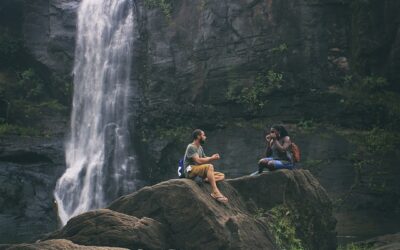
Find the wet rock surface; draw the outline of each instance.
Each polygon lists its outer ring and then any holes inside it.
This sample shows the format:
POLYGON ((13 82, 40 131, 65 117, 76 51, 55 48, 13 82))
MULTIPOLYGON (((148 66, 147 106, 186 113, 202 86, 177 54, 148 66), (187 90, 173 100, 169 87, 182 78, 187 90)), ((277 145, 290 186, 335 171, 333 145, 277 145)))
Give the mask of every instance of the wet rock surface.
POLYGON ((400 249, 400 233, 395 233, 397 234, 392 234, 379 236, 362 242, 357 242, 356 244, 362 247, 364 247, 368 249, 383 250, 391 250, 400 249))
POLYGON ((62 229, 49 235, 46 239, 66 239, 81 245, 107 246, 111 246, 135 249, 168 249, 168 232, 165 226, 158 222, 152 219, 144 217, 140 219, 135 217, 105 209, 100 209, 80 215, 71 219, 62 229))
MULTIPOLYGON (((276 68, 285 73, 284 91, 291 96, 285 99, 281 92, 271 97, 261 115, 275 120, 288 121, 317 118, 351 122, 350 118, 340 116, 339 98, 325 92, 331 84, 336 84, 353 66, 360 72, 384 75, 389 79, 396 81, 400 78, 397 70, 399 63, 399 1, 360 1, 358 7, 341 0, 316 1, 196 1, 192 3, 185 1, 174 1, 169 18, 161 8, 145 6, 144 1, 137 2, 137 24, 135 28, 134 60, 132 86, 136 90, 133 104, 138 110, 131 121, 135 128, 133 137, 138 143, 144 177, 154 182, 174 177, 177 159, 181 158, 186 143, 177 143, 174 139, 161 138, 159 131, 152 125, 159 124, 166 127, 198 126, 211 131, 208 152, 219 152, 223 157, 216 167, 234 178, 255 170, 255 162, 262 153, 263 143, 261 129, 230 128, 231 118, 241 117, 245 119, 253 117, 246 110, 229 102, 226 98, 227 91, 231 85, 251 86, 260 71, 276 68), (226 144, 226 137, 235 139, 226 144), (233 138, 240 134, 245 138, 233 138)), ((50 200, 56 178, 53 174, 53 164, 61 166, 53 156, 29 149, 29 143, 20 148, 20 138, 9 141, 6 147, 11 147, 15 143, 14 149, 1 152, 0 177, 5 185, 1 188, 7 202, 0 202, 0 209, 0 235, 8 241, 23 241, 31 239, 31 225, 40 228, 34 232, 53 230, 55 226, 55 218, 50 200), (34 222, 35 215, 45 219, 34 222)), ((5 20, 11 29, 22 29, 24 45, 35 59, 52 71, 69 75, 72 69, 76 23, 76 12, 79 1, 71 0, 16 1, 6 0, 0 3, 1 21, 5 20), (23 18, 5 18, 11 5, 23 6, 23 18)), ((319 180, 333 199, 338 198, 351 187, 355 174, 350 161, 343 156, 351 145, 336 136, 329 133, 320 137, 298 139, 306 158, 313 160, 306 165, 319 180)), ((340 230, 346 234, 368 230, 368 235, 383 221, 378 218, 370 228, 365 222, 388 213, 380 209, 389 203, 391 210, 396 211, 399 184, 395 188, 394 196, 388 197, 358 189, 351 198, 353 213, 350 217, 347 208, 338 215, 340 230)), ((385 217, 385 227, 379 234, 398 231, 392 220, 385 217)), ((386 179, 396 179, 399 174, 394 167, 389 167, 387 177, 376 181, 384 183, 386 179)), ((57 150, 61 153, 62 143, 58 142, 57 150)), ((397 218, 397 213, 386 217, 397 218)), ((396 160, 389 166, 397 166, 396 160)))
POLYGON ((332 204, 326 192, 317 180, 311 175, 309 171, 301 170, 296 170, 292 171, 280 171, 270 172, 259 177, 250 176, 233 179, 226 181, 236 189, 244 200, 254 202, 258 208, 270 209, 279 204, 286 204, 292 213, 296 214, 296 231, 306 247, 310 249, 331 249, 336 243, 336 233, 334 229, 336 221, 332 216, 332 204))
POLYGON ((0 138, 0 238, 0 243, 29 242, 36 240, 40 235, 56 229, 57 227, 57 212, 54 205, 53 192, 57 178, 61 175, 65 168, 63 146, 63 138, 28 138, 10 136, 0 138))
POLYGON ((335 223, 331 213, 331 205, 326 193, 308 171, 283 171, 268 173, 253 177, 246 177, 229 180, 220 184, 221 190, 229 199, 229 203, 224 206, 211 198, 209 184, 199 185, 190 180, 172 180, 149 187, 144 188, 135 193, 122 197, 111 204, 109 209, 139 217, 146 216, 168 225, 172 236, 173 247, 182 248, 200 249, 206 247, 212 249, 224 248, 235 249, 245 249, 251 246, 255 248, 272 249, 276 248, 274 235, 270 231, 267 218, 256 218, 255 214, 258 208, 268 210, 276 206, 289 203, 306 196, 311 202, 303 205, 314 212, 313 219, 293 210, 300 218, 304 218, 308 224, 318 229, 319 233, 307 234, 302 234, 299 227, 298 235, 307 247, 311 249, 334 249, 336 245, 336 240, 334 231, 335 223), (278 190, 270 180, 282 181, 289 186, 297 186, 305 188, 300 192, 293 190, 293 196, 285 196, 286 192, 292 192, 287 189, 278 190), (271 199, 269 203, 259 202, 264 196, 267 200, 271 190, 277 190, 276 199, 271 199), (265 193, 259 191, 265 189, 265 193), (186 241, 180 241, 183 237, 186 241))
POLYGON ((79 1, 71 0, 67 1, 63 0, 40 0, 38 1, 24 1, 24 19, 22 27, 24 43, 32 55, 41 63, 53 71, 62 74, 71 74, 73 59, 74 58, 77 9, 79 6, 79 1))
POLYGON ((105 247, 87 246, 85 246, 75 244, 68 240, 60 239, 56 239, 58 240, 50 240, 29 244, 20 244, 12 246, 0 245, 0 249, 9 250, 123 250, 128 248, 105 247))
MULTIPOLYGON (((35 247, 39 244, 57 244, 57 241, 48 241, 52 238, 66 239, 63 244, 73 243, 88 246, 118 247, 153 249, 261 249, 279 249, 276 232, 272 228, 281 218, 272 218, 267 211, 283 205, 289 209, 284 216, 292 214, 296 221, 293 225, 295 234, 307 249, 336 249, 336 240, 334 231, 335 221, 331 213, 331 205, 326 193, 315 178, 307 171, 299 170, 294 171, 284 170, 275 172, 265 173, 257 176, 232 179, 218 184, 221 190, 229 199, 229 204, 221 204, 211 197, 209 184, 196 182, 188 179, 176 179, 167 181, 151 186, 145 187, 134 193, 123 196, 116 200, 106 209, 94 210, 72 218, 65 227, 43 238, 41 242, 31 245, 35 247), (269 190, 277 190, 273 196, 269 190), (299 202, 303 197, 307 202, 299 202), (266 213, 259 213, 262 209, 266 213), (259 190, 265 190, 264 194, 259 190)), ((64 249, 76 249, 68 246, 64 249)), ((10 246, 17 247, 22 245, 10 246)))

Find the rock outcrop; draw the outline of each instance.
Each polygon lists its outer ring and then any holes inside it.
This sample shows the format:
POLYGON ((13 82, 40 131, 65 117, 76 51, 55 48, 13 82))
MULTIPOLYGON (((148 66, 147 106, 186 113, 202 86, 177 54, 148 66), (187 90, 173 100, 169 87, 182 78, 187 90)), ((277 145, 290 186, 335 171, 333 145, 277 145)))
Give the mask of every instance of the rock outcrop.
POLYGON ((58 240, 50 240, 36 243, 28 244, 20 244, 12 246, 5 246, 7 245, 1 246, 0 244, 0 249, 13 250, 128 250, 125 248, 107 247, 85 246, 75 244, 70 241, 61 239, 56 239, 58 240))
POLYGON ((251 176, 228 180, 227 182, 235 188, 243 199, 248 202, 254 202, 258 208, 269 210, 280 204, 285 204, 296 218, 296 231, 299 237, 303 242, 307 249, 329 249, 336 244, 336 233, 333 228, 337 221, 332 216, 332 204, 326 192, 315 178, 306 170, 295 171, 277 171, 262 175, 262 178, 251 176))
POLYGON ((75 0, 63 1, 65 0, 40 0, 38 1, 24 1, 24 20, 22 24, 24 44, 37 61, 49 68, 51 72, 56 72, 60 74, 71 74, 72 70, 75 46, 77 9, 79 6, 79 1, 75 0))
POLYGON ((40 235, 57 229, 57 216, 54 204, 53 191, 58 177, 63 173, 65 166, 62 138, 24 138, 12 136, 0 138, 0 243, 9 243, 30 242, 37 239, 40 235))
POLYGON ((283 170, 250 177, 244 177, 225 181, 219 184, 221 190, 229 199, 229 204, 222 204, 210 197, 210 184, 194 182, 188 179, 176 179, 145 187, 138 191, 115 200, 108 208, 85 213, 71 219, 64 228, 49 235, 43 239, 45 243, 50 239, 67 239, 78 245, 154 249, 279 249, 296 243, 307 249, 336 249, 335 222, 331 213, 331 204, 325 191, 308 171, 300 170, 283 170), (273 216, 276 208, 286 208, 281 216, 273 216), (277 227, 284 232, 275 231, 277 227))
POLYGON ((68 239, 77 244, 83 245, 112 246, 136 249, 168 249, 168 232, 165 226, 158 222, 152 219, 144 217, 140 219, 135 217, 105 209, 101 209, 82 214, 71 219, 66 226, 59 231, 53 233, 47 237, 47 239, 58 238, 68 239))
MULTIPOLYGON (((233 123, 232 118, 249 118, 252 114, 227 99, 226 94, 231 86, 252 87, 259 73, 271 69, 285 73, 282 89, 291 95, 289 99, 282 98, 281 92, 268 98, 269 102, 259 114, 272 120, 297 122, 301 119, 333 119, 340 122, 340 98, 329 92, 330 86, 337 84, 351 67, 362 73, 381 75, 397 82, 399 78, 398 69, 400 54, 399 2, 390 0, 374 1, 313 0, 253 1, 168 1, 169 7, 147 4, 154 1, 136 1, 136 18, 132 86, 136 90, 132 110, 138 110, 131 121, 135 128, 133 133, 145 177, 154 182, 167 179, 175 175, 176 160, 183 156, 184 144, 177 142, 174 129, 181 126, 193 126, 213 130, 215 143, 210 142, 210 151, 223 149, 221 166, 235 177, 249 172, 257 158, 253 153, 262 148, 261 129, 248 128, 238 129, 227 126, 233 123)), ((24 45, 34 58, 49 69, 60 74, 70 74, 72 69, 78 0, 5 0, 0 3, 1 18, 12 29, 21 29, 24 45), (5 7, 16 4, 18 12, 11 12, 5 7)), ((38 213, 32 214, 45 214, 52 220, 48 225, 53 229, 55 221, 50 202, 55 181, 53 176, 41 174, 51 169, 37 164, 31 169, 4 159, 1 163, 0 178, 6 180, 3 192, 10 203, 0 208, 0 236, 9 241, 11 234, 18 241, 30 239, 32 231, 21 225, 33 220, 24 215, 33 206, 38 213), (48 190, 33 188, 35 195, 31 191, 31 176, 39 176, 52 181, 40 181, 48 190), (40 196, 45 205, 31 199, 40 196), (13 201, 14 193, 22 202, 13 201)), ((348 159, 344 159, 342 149, 348 146, 347 142, 326 143, 324 139, 304 139, 305 151, 326 155, 313 161, 313 165, 325 165, 314 172, 332 197, 351 186, 354 172, 348 159)), ((355 209, 373 208, 378 217, 384 204, 398 204, 398 184, 395 195, 389 198, 361 190, 352 199, 358 199, 355 209)), ((399 174, 389 167, 387 177, 376 182, 387 185, 399 174)), ((18 153, 7 154, 6 159, 17 158, 11 154, 37 159, 36 155, 24 149, 18 153)), ((340 216, 340 220, 354 225, 352 218, 340 216)), ((43 219, 32 224, 43 226, 43 219)), ((365 218, 370 218, 372 214, 367 213, 365 218)), ((342 215, 349 215, 347 209, 342 215)))
POLYGON ((361 248, 379 250, 391 250, 400 249, 400 233, 395 233, 397 234, 382 235, 384 236, 375 237, 371 239, 361 242, 356 243, 356 245, 360 246, 361 248))

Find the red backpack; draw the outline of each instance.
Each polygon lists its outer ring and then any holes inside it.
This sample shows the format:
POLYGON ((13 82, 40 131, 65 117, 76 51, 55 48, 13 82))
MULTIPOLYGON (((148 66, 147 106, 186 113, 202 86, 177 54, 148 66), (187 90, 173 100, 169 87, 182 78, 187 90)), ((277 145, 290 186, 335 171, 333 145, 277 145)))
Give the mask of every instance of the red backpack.
POLYGON ((293 157, 294 162, 300 162, 301 156, 300 148, 294 143, 292 141, 291 145, 291 149, 293 157))

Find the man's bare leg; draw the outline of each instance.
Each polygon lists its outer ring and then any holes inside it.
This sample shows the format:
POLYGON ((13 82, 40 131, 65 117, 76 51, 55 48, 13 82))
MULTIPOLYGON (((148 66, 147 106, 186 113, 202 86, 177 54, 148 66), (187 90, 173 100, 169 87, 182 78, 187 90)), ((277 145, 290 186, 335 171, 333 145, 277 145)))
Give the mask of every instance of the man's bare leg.
POLYGON ((218 172, 214 172, 215 180, 216 182, 221 181, 225 179, 225 175, 222 173, 218 172))
MULTIPOLYGON (((223 173, 217 172, 214 171, 214 173, 215 181, 217 182, 221 181, 225 179, 225 175, 223 173)), ((208 178, 205 178, 204 181, 207 182, 208 182, 208 178)))
MULTIPOLYGON (((208 181, 210 184, 212 189, 212 193, 214 196, 215 197, 224 197, 218 188, 216 184, 215 176, 214 171, 214 169, 212 165, 210 163, 210 165, 207 172, 207 177, 208 181)), ((227 202, 227 198, 225 196, 225 198, 227 202)))

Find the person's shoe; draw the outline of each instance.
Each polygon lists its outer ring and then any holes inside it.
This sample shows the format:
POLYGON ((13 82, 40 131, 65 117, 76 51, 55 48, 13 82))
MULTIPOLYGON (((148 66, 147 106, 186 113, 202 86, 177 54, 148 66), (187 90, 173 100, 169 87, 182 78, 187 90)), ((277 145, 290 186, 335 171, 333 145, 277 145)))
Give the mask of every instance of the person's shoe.
POLYGON ((210 194, 212 198, 213 198, 217 201, 221 203, 225 203, 224 204, 228 203, 228 198, 222 195, 223 194, 218 195, 218 196, 212 193, 210 194))

